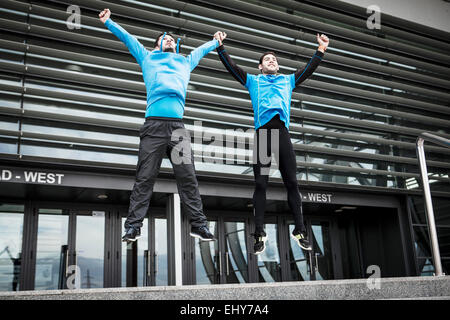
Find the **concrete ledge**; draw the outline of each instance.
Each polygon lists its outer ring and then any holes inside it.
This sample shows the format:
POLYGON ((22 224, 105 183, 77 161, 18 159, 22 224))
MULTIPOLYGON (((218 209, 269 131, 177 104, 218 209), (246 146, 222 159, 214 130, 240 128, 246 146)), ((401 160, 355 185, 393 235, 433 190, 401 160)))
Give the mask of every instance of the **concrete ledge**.
POLYGON ((436 277, 380 278, 379 288, 371 289, 368 284, 368 279, 336 280, 301 282, 261 283, 214 285, 177 286, 142 287, 132 288, 114 288, 92 289, 36 291, 0 292, 0 300, 236 300, 292 300, 358 300, 381 299, 437 299, 448 300, 450 295, 450 276, 436 277))

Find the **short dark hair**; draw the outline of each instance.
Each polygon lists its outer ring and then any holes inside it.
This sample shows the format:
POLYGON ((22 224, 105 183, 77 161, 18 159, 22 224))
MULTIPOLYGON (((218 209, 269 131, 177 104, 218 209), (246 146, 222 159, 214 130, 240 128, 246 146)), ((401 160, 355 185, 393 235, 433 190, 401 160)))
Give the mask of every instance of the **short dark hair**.
POLYGON ((272 51, 268 51, 268 52, 263 53, 259 59, 259 64, 262 64, 263 60, 265 56, 270 54, 274 56, 275 56, 276 60, 277 58, 276 54, 272 51))
MULTIPOLYGON (((165 34, 163 33, 162 33, 158 35, 155 40, 154 47, 155 48, 159 45, 160 41, 160 38, 165 34)), ((172 37, 175 41, 175 37, 172 34, 168 33, 166 33, 166 37, 168 35, 172 37)))

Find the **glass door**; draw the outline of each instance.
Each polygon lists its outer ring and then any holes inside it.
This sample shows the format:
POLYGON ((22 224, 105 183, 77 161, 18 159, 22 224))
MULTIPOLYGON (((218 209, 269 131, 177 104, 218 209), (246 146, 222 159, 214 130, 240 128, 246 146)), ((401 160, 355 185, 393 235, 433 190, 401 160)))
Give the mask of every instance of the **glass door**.
POLYGON ((150 267, 152 277, 151 280, 151 285, 162 286, 168 285, 168 259, 167 226, 167 220, 165 216, 159 215, 161 216, 154 216, 152 219, 152 226, 154 237, 152 243, 152 249, 151 254, 154 258, 149 260, 151 262, 150 267))
POLYGON ((279 247, 278 226, 276 223, 266 223, 264 227, 267 237, 265 251, 258 255, 257 256, 258 282, 278 282, 282 281, 282 269, 281 264, 279 247))
POLYGON ((35 277, 35 290, 87 288, 102 288, 104 284, 104 258, 105 236, 105 211, 59 209, 61 208, 38 208, 38 222, 35 277))
POLYGON ((75 260, 75 264, 79 269, 80 272, 81 288, 103 288, 104 282, 104 258, 105 236, 105 211, 78 210, 72 212, 75 216, 75 226, 76 230, 75 235, 74 256, 75 260))
POLYGON ((0 291, 19 291, 19 283, 22 265, 22 243, 24 219, 24 205, 0 203, 0 291))
MULTIPOLYGON (((312 276, 311 265, 312 265, 311 256, 310 252, 307 251, 300 248, 293 238, 290 236, 295 228, 295 224, 289 224, 289 251, 288 255, 289 259, 289 272, 290 280, 297 281, 307 281, 312 280, 312 276)), ((311 239, 311 238, 308 234, 308 238, 311 239)))
POLYGON ((225 248, 224 249, 225 259, 224 283, 246 283, 250 282, 249 275, 249 268, 247 244, 246 240, 248 236, 246 228, 246 223, 243 221, 224 221, 223 225, 224 225, 225 248))
POLYGON ((250 282, 249 275, 249 257, 247 248, 248 244, 247 240, 249 236, 247 230, 248 223, 244 220, 240 219, 218 217, 214 220, 208 221, 208 228, 217 240, 215 241, 201 241, 197 238, 193 239, 195 263, 195 284, 245 283, 250 282))
MULTIPOLYGON (((196 284, 217 284, 221 282, 221 278, 223 274, 222 261, 221 253, 219 249, 219 241, 202 241, 197 238, 194 238, 195 273, 196 284)), ((210 231, 216 239, 219 239, 219 225, 218 221, 208 221, 208 227, 210 231)))
POLYGON ((35 275, 35 282, 34 286, 35 290, 67 289, 66 281, 69 272, 68 267, 73 262, 68 260, 72 258, 69 248, 69 222, 70 212, 66 209, 54 209, 38 208, 38 220, 37 243, 35 275))
POLYGON ((311 230, 313 249, 310 254, 313 261, 312 280, 325 280, 334 279, 333 265, 332 250, 331 238, 330 233, 330 221, 312 221, 310 227, 311 225, 311 230))
POLYGON ((290 236, 296 226, 292 223, 289 223, 289 250, 288 254, 289 260, 289 272, 290 280, 297 281, 322 280, 334 279, 332 249, 330 227, 330 221, 323 220, 323 221, 307 221, 308 237, 312 246, 312 250, 308 251, 301 249, 297 244, 290 236))
MULTIPOLYGON (((150 285, 150 281, 151 275, 148 269, 149 249, 149 218, 144 218, 141 230, 141 237, 135 242, 121 242, 122 250, 122 265, 121 269, 122 273, 121 280, 121 287, 129 287, 146 286, 150 285)), ((125 232, 124 225, 126 218, 121 218, 121 237, 125 232)))
MULTIPOLYGON (((122 287, 160 286, 164 285, 168 285, 168 267, 167 263, 168 259, 167 252, 167 220, 165 214, 152 213, 149 217, 144 218, 143 225, 141 229, 141 236, 137 241, 128 243, 122 241, 122 287)), ((121 225, 122 235, 125 231, 124 225, 126 218, 122 217, 121 225)))

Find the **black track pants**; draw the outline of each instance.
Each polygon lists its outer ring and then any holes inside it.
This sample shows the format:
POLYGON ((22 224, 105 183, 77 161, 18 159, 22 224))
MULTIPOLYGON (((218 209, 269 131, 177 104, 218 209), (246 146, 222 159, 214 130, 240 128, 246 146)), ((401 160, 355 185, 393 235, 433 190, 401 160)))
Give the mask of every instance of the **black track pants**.
POLYGON ((193 154, 191 151, 191 145, 189 132, 185 129, 181 119, 148 118, 140 130, 140 140, 138 160, 136 171, 136 180, 131 195, 128 215, 125 224, 125 228, 136 227, 142 227, 142 222, 147 213, 154 186, 155 180, 157 176, 164 156, 167 155, 172 164, 174 173, 177 183, 178 190, 183 207, 185 213, 190 216, 191 225, 197 227, 206 226, 206 218, 203 212, 202 203, 198 188, 198 184, 195 172, 193 154))
POLYGON ((295 225, 295 231, 307 232, 303 220, 302 204, 301 195, 298 188, 296 173, 296 160, 295 155, 288 130, 277 115, 267 123, 256 131, 256 138, 254 142, 254 160, 253 168, 255 180, 255 189, 253 197, 254 212, 255 218, 255 234, 260 234, 264 231, 263 227, 266 202, 266 192, 269 176, 269 171, 271 164, 271 158, 272 152, 278 161, 278 166, 285 186, 287 190, 288 205, 294 217, 295 225))

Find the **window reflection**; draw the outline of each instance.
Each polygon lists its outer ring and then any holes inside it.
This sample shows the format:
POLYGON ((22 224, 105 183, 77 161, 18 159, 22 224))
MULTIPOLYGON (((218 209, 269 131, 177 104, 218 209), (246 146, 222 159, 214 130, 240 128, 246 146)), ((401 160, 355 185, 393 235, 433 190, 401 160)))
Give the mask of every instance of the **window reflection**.
POLYGON ((312 228, 314 245, 314 254, 315 262, 317 263, 316 267, 315 276, 316 280, 322 280, 333 279, 334 277, 333 269, 332 265, 331 246, 330 231, 329 226, 327 222, 323 222, 319 225, 314 224, 310 227, 312 228))
POLYGON ((130 136, 114 134, 110 134, 101 132, 80 130, 64 128, 43 126, 35 125, 31 124, 23 123, 22 128, 23 131, 33 133, 42 133, 64 137, 70 141, 70 137, 93 139, 106 142, 111 141, 119 141, 124 143, 135 144, 137 149, 139 141, 139 137, 135 136, 130 136))
POLYGON ((24 205, 2 204, 0 206, 0 291, 19 291, 19 281, 21 272, 22 256, 22 241, 23 229, 24 209, 24 205))
MULTIPOLYGON (((196 274, 196 284, 215 284, 220 282, 219 265, 220 262, 219 255, 218 241, 201 241, 197 238, 195 238, 194 246, 195 246, 196 274)), ((212 234, 217 238, 217 229, 218 223, 215 221, 208 221, 208 227, 212 234)))
POLYGON ((153 266, 155 274, 155 285, 168 285, 168 281, 167 250, 167 219, 155 218, 155 236, 154 240, 155 244, 155 265, 153 266))
POLYGON ((332 115, 337 117, 341 117, 351 119, 370 120, 370 122, 378 123, 382 124, 389 123, 389 121, 392 117, 388 115, 384 115, 380 113, 366 112, 353 109, 335 106, 330 105, 326 104, 312 102, 308 102, 302 101, 303 110, 312 112, 317 113, 323 113, 326 115, 332 115))
POLYGON ((49 101, 45 104, 40 103, 36 103, 36 101, 24 100, 24 109, 34 111, 44 112, 55 115, 60 115, 78 117, 83 117, 92 121, 92 119, 117 121, 118 122, 133 124, 137 123, 141 124, 143 116, 141 117, 133 117, 121 115, 114 115, 111 111, 107 112, 98 112, 72 108, 64 107, 62 103, 58 103, 58 101, 53 102, 49 101))
MULTIPOLYGON (((311 275, 309 263, 308 259, 309 259, 308 255, 305 250, 301 250, 295 240, 291 237, 289 237, 290 241, 289 254, 289 261, 291 277, 291 280, 298 281, 307 281, 311 280, 311 275)), ((289 234, 292 234, 295 228, 295 225, 291 224, 289 226, 289 234)))
POLYGON ((226 261, 228 262, 228 266, 226 266, 226 276, 227 274, 226 283, 244 283, 249 282, 248 270, 247 253, 245 237, 245 223, 241 222, 225 222, 226 250, 226 261))
POLYGON ((0 140, 0 153, 12 154, 16 154, 18 149, 17 144, 11 143, 6 143, 0 140))
MULTIPOLYGON (((143 226, 141 229, 141 238, 138 239, 137 244, 137 255, 138 261, 137 266, 129 266, 132 267, 137 268, 137 286, 146 286, 150 283, 147 278, 148 270, 148 261, 147 257, 148 251, 148 218, 144 218, 143 222, 143 226)), ((132 248, 126 242, 122 242, 122 265, 121 269, 122 277, 122 287, 127 287, 127 251, 132 248)), ((124 225, 126 218, 122 218, 122 234, 126 233, 124 225)), ((131 252, 128 253, 131 254, 131 252)))
POLYGON ((101 162, 120 163, 126 165, 135 165, 137 162, 137 156, 111 153, 100 152, 96 151, 89 151, 68 149, 48 147, 29 145, 22 144, 22 154, 27 155, 35 156, 50 155, 56 159, 68 159, 101 162))
POLYGON ((35 290, 39 290, 62 289, 66 288, 65 280, 69 255, 68 241, 69 225, 69 214, 68 210, 56 209, 39 209, 36 262, 35 281, 35 290))
POLYGON ((104 255, 105 221, 105 213, 102 211, 94 211, 89 215, 77 215, 76 240, 76 264, 80 268, 81 276, 81 288, 103 288, 104 255))
POLYGON ((278 248, 278 232, 276 224, 265 224, 265 231, 267 236, 266 247, 265 251, 257 256, 258 260, 259 282, 277 282, 281 281, 281 269, 279 253, 278 248))
POLYGON ((17 131, 19 130, 19 123, 18 121, 12 122, 0 121, 0 128, 4 130, 17 131))

